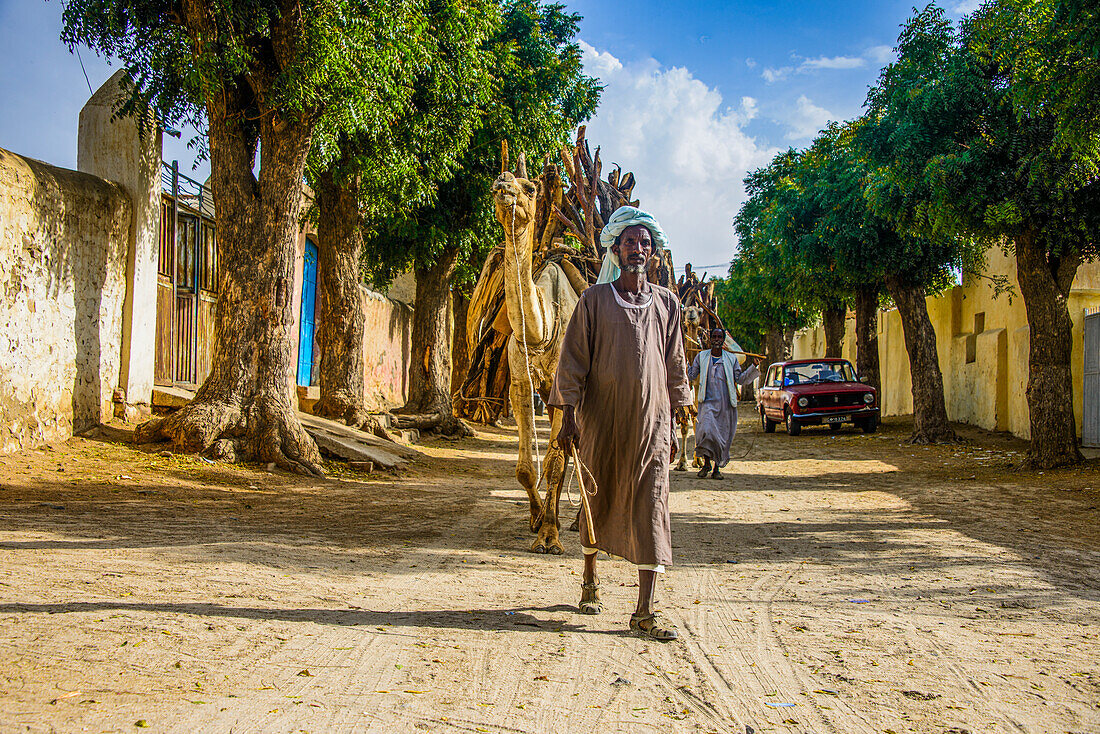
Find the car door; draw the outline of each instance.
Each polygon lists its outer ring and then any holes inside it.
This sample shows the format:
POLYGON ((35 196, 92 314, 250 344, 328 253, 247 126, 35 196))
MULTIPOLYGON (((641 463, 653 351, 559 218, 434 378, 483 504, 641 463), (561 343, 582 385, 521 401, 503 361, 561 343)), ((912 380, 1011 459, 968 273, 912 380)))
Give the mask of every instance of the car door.
POLYGON ((777 365, 772 365, 769 370, 761 388, 761 403, 767 414, 774 416, 778 400, 777 377, 782 369, 777 365))

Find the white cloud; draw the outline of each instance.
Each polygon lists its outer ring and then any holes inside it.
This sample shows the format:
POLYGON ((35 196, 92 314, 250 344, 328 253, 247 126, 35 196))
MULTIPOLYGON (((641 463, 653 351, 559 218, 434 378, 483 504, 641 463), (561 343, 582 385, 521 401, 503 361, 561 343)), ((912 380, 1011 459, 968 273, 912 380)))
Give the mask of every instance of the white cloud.
POLYGON ((769 67, 764 69, 761 75, 768 83, 785 80, 791 73, 795 71, 794 67, 787 66, 777 68, 769 67))
POLYGON ((835 120, 836 116, 824 108, 816 106, 807 96, 803 95, 798 98, 795 108, 784 121, 789 130, 786 138, 793 141, 813 138, 831 120, 835 120))
POLYGON ((894 60, 894 51, 893 47, 886 45, 881 45, 868 48, 863 55, 870 61, 879 65, 884 65, 894 60))
POLYGON ((614 56, 608 52, 600 52, 582 40, 583 62, 588 73, 593 74, 601 78, 605 75, 616 73, 622 69, 622 63, 614 56))
POLYGON ((860 68, 866 64, 866 60, 861 57, 837 56, 835 57, 820 57, 812 59, 805 59, 800 66, 800 70, 808 71, 822 69, 828 70, 860 68))
POLYGON ((746 66, 751 69, 756 67, 757 63, 753 58, 750 57, 745 59, 746 66))
POLYGON ((861 68, 870 63, 880 66, 893 59, 893 48, 880 45, 871 47, 858 56, 843 56, 807 58, 792 54, 791 58, 797 65, 777 67, 766 67, 761 74, 762 78, 768 83, 783 81, 793 74, 806 74, 820 71, 835 70, 847 70, 861 68))
POLYGON ((959 0, 948 4, 947 9, 952 13, 959 16, 970 14, 979 9, 984 0, 959 0))
MULTIPOLYGON (((614 162, 637 175, 635 194, 642 206, 656 216, 669 236, 676 264, 708 265, 730 260, 734 250, 732 219, 745 197, 742 182, 747 172, 767 163, 776 152, 746 133, 744 128, 757 114, 757 99, 743 96, 736 106, 726 105, 720 93, 694 77, 685 67, 664 67, 652 59, 624 65, 613 56, 580 41, 586 72, 598 75, 605 86, 598 114, 588 125, 590 145, 601 145, 605 172, 614 162)), ((711 269, 712 274, 724 274, 725 267, 711 269)))

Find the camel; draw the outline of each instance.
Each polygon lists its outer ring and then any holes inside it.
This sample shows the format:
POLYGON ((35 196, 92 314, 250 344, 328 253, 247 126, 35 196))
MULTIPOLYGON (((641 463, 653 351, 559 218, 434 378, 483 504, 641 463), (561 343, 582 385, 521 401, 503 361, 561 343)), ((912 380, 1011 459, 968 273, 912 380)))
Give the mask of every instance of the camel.
POLYGON ((534 237, 538 188, 535 182, 528 179, 522 157, 515 175, 505 170, 492 186, 496 217, 504 231, 505 239, 502 263, 507 314, 512 333, 506 346, 510 374, 509 397, 519 434, 519 444, 516 477, 528 494, 530 506, 530 529, 538 534, 530 550, 537 553, 561 554, 563 550, 559 535, 558 509, 561 477, 565 466, 564 452, 554 442, 561 425, 561 411, 551 409, 551 436, 538 437, 538 447, 546 451, 541 478, 533 460, 536 438, 534 420, 533 391, 537 391, 545 403, 553 382, 566 326, 578 302, 578 291, 562 267, 552 261, 545 261, 536 281, 533 276, 534 237), (546 487, 544 502, 539 497, 540 478, 546 487))
MULTIPOLYGON (((683 305, 681 309, 682 315, 682 326, 685 356, 688 364, 691 364, 701 349, 699 336, 705 315, 700 307, 693 305, 683 305)), ((673 470, 680 471, 687 471, 686 461, 688 453, 688 435, 693 432, 696 420, 697 410, 694 404, 687 407, 678 409, 675 418, 680 428, 681 437, 678 461, 673 470)), ((693 382, 691 386, 693 391, 697 388, 697 382, 693 382)), ((693 465, 698 462, 693 457, 693 465)))

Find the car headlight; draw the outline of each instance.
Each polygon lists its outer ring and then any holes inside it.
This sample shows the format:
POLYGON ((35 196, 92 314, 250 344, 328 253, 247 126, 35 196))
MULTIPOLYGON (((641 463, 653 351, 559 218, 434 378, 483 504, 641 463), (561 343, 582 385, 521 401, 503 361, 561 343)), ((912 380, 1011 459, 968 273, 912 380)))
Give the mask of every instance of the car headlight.
POLYGON ((864 393, 863 398, 864 402, 869 405, 874 402, 874 393, 864 393))
POLYGON ((804 408, 808 406, 809 402, 807 397, 800 397, 797 402, 799 407, 804 408))

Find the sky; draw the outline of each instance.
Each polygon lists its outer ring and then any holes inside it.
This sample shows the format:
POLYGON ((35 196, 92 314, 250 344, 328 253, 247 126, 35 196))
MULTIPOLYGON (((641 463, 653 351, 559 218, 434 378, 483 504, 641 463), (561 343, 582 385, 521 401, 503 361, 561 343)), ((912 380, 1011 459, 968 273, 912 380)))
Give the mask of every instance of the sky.
MULTIPOLYGON (((743 177, 788 147, 805 147, 828 121, 858 117, 868 89, 891 56, 900 27, 912 13, 913 0, 789 0, 785 2, 710 0, 690 3, 649 0, 569 0, 566 8, 583 16, 578 37, 587 74, 598 77, 605 86, 599 111, 588 124, 589 144, 601 146, 606 171, 613 162, 636 174, 635 197, 662 222, 678 268, 688 262, 722 275, 737 246, 731 222, 744 198, 743 177)), ((75 168, 77 121, 83 103, 115 70, 86 48, 75 54, 59 41, 61 0, 0 0, 0 147, 62 167, 75 168)), ((195 153, 186 146, 189 136, 186 130, 180 140, 165 135, 164 160, 179 160, 181 171, 203 181, 209 171, 204 164, 193 169, 195 153)), ((942 0, 952 17, 974 10, 978 0, 942 0)))

